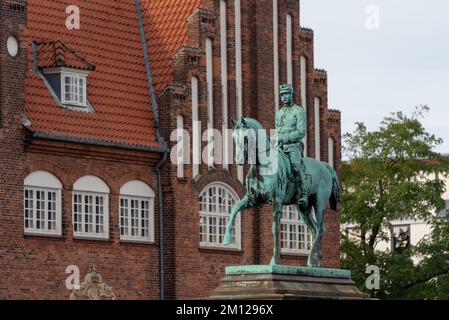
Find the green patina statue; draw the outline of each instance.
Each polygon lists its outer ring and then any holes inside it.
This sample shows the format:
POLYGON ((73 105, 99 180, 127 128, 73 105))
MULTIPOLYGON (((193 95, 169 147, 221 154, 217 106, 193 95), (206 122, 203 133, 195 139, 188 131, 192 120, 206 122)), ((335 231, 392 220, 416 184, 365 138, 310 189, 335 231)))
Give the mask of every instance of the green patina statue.
POLYGON ((280 88, 281 99, 285 106, 276 114, 276 128, 278 132, 278 144, 281 149, 288 157, 294 172, 294 176, 298 178, 299 192, 300 194, 298 204, 301 210, 303 211, 307 210, 308 204, 308 199, 305 186, 305 172, 303 160, 304 145, 303 140, 305 138, 307 131, 307 123, 306 112, 302 107, 298 106, 293 103, 293 89, 291 85, 282 85, 280 88))
POLYGON ((333 168, 326 163, 302 156, 304 146, 302 142, 306 132, 306 123, 305 112, 302 107, 294 105, 292 99, 293 91, 290 85, 282 85, 281 90, 281 96, 285 106, 276 114, 276 124, 278 131, 277 139, 269 139, 263 127, 256 119, 246 118, 237 121, 233 120, 235 128, 233 138, 237 146, 236 161, 238 165, 243 165, 253 155, 267 155, 262 162, 258 157, 251 165, 246 180, 246 193, 243 199, 233 207, 226 229, 224 244, 232 244, 234 224, 237 214, 242 210, 269 204, 273 206, 273 222, 272 231, 274 239, 274 254, 270 265, 278 265, 280 261, 280 227, 283 207, 287 205, 296 205, 300 216, 309 228, 313 237, 313 242, 307 266, 316 268, 320 267, 321 258, 320 239, 325 234, 324 221, 324 211, 329 201, 332 210, 336 210, 339 199, 340 188, 337 175, 333 168), (255 141, 251 143, 250 137, 254 137, 255 141), (315 219, 312 213, 313 208, 315 212, 315 219))

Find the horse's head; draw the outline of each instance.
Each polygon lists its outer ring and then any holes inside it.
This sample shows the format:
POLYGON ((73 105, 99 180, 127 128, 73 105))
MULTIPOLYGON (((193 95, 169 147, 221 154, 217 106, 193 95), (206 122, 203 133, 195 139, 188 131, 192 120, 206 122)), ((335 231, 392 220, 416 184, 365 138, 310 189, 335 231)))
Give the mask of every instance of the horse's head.
POLYGON ((232 119, 232 123, 235 129, 233 132, 232 136, 236 146, 236 153, 235 160, 237 165, 243 165, 247 159, 248 153, 248 146, 245 139, 248 133, 249 128, 244 119, 243 118, 240 120, 236 120, 232 119))
POLYGON ((237 165, 243 165, 248 159, 248 163, 252 164, 256 163, 258 140, 258 136, 259 132, 263 129, 262 125, 254 119, 250 118, 242 118, 241 120, 237 120, 231 119, 235 129, 232 136, 236 146, 236 154, 235 159, 237 165))

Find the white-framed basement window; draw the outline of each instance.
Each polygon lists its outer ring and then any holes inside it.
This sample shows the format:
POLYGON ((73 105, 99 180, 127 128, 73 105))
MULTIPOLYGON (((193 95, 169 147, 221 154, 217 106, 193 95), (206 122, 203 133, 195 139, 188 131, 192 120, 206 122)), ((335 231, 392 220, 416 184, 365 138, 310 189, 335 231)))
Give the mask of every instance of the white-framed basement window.
POLYGON ((120 240, 127 241, 146 242, 150 243, 154 242, 154 205, 155 193, 146 183, 139 181, 130 181, 120 188, 120 240))
POLYGON ((62 232, 61 222, 62 218, 62 209, 61 205, 62 191, 62 184, 59 179, 49 172, 43 171, 36 171, 27 176, 24 182, 24 233, 28 235, 38 235, 61 236, 62 232))
POLYGON ((295 206, 284 206, 283 213, 281 221, 281 249, 282 253, 301 254, 309 254, 311 249, 312 243, 312 235, 310 231, 303 221, 300 218, 297 210, 295 206))
POLYGON ((233 244, 228 246, 222 244, 224 237, 228 220, 233 206, 239 199, 235 191, 226 184, 216 182, 206 186, 200 195, 199 202, 200 200, 200 246, 204 248, 222 248, 241 249, 241 220, 240 215, 237 217, 233 234, 233 244))
POLYGON ((87 91, 87 75, 82 73, 68 72, 61 72, 61 103, 65 104, 86 107, 87 105, 87 101, 86 97, 87 91))
POLYGON ((73 221, 73 225, 74 237, 79 238, 108 239, 109 237, 109 196, 110 190, 104 181, 97 177, 93 176, 84 176, 76 181, 73 187, 73 213, 72 217, 73 221))

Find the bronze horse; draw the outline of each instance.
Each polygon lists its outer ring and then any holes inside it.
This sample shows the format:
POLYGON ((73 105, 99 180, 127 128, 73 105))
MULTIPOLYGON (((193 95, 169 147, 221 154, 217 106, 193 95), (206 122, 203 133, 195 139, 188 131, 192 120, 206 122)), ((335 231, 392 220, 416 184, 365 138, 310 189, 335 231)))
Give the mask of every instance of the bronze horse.
POLYGON ((311 231, 313 238, 313 243, 308 260, 308 267, 320 267, 322 256, 320 246, 320 241, 325 232, 324 221, 324 211, 329 201, 332 210, 337 210, 340 192, 339 180, 334 169, 326 163, 305 157, 303 161, 306 169, 307 180, 305 184, 310 204, 305 212, 301 211, 298 205, 298 186, 293 174, 291 163, 286 154, 281 150, 271 148, 270 140, 267 136, 263 127, 257 120, 250 118, 245 118, 238 121, 232 120, 235 127, 233 138, 238 148, 236 155, 236 161, 238 165, 243 165, 248 159, 251 151, 258 155, 262 152, 270 155, 264 163, 257 160, 251 166, 246 178, 246 193, 243 199, 233 206, 227 225, 225 237, 223 243, 230 245, 234 239, 232 235, 236 216, 242 210, 260 206, 264 204, 270 204, 273 208, 273 217, 272 232, 274 240, 274 253, 270 265, 279 264, 280 260, 280 227, 283 207, 287 205, 295 205, 301 218, 311 231), (251 150, 248 136, 253 136, 256 140, 254 144, 255 150, 251 150), (312 208, 316 214, 313 218, 312 208))

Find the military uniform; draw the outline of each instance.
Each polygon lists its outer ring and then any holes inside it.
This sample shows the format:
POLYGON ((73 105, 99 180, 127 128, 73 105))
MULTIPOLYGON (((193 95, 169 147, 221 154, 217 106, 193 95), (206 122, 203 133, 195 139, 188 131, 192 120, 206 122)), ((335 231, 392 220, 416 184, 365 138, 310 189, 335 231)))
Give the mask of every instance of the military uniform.
MULTIPOLYGON (((306 112, 303 108, 291 102, 291 106, 286 106, 280 109, 276 114, 276 128, 278 131, 278 145, 286 154, 289 158, 292 166, 299 180, 301 194, 300 195, 300 204, 302 207, 307 206, 307 196, 305 188, 305 170, 303 162, 303 156, 304 146, 303 139, 305 138, 307 130, 306 117, 306 112)), ((291 86, 287 85, 283 85, 281 88, 281 92, 293 94, 293 90, 291 86)))

